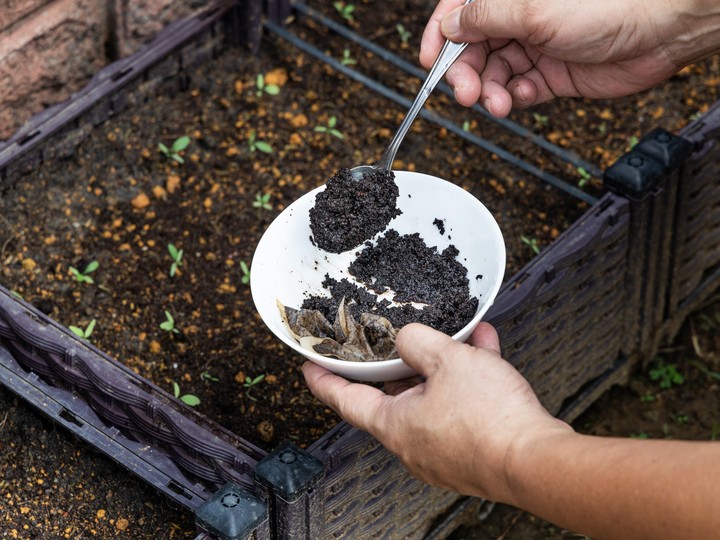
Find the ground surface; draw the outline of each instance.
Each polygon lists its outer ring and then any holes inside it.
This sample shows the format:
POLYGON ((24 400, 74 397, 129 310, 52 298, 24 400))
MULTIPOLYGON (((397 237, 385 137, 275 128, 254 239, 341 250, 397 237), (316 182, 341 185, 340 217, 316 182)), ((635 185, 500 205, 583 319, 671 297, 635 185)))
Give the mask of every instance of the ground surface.
MULTIPOLYGON (((4 388, 0 390, 0 538, 126 538, 139 539, 194 538, 193 518, 106 458, 55 425, 4 388)), ((576 430, 586 433, 609 436, 715 440, 720 434, 720 298, 691 317, 674 344, 663 349, 657 361, 636 372, 627 387, 612 389, 573 424, 576 430), (682 378, 663 389, 663 376, 672 375, 673 367, 682 378)), ((514 508, 499 505, 482 525, 454 532, 452 540, 555 540, 581 537, 514 508)))
MULTIPOLYGON (((256 316, 243 276, 262 231, 281 210, 306 191, 324 182, 338 167, 376 161, 404 113, 403 108, 349 80, 269 35, 257 59, 233 50, 198 70, 185 93, 160 96, 96 129, 70 160, 45 166, 22 180, 0 200, 0 284, 18 293, 63 324, 84 328, 97 321, 90 341, 164 389, 199 397, 198 411, 260 446, 270 449, 284 439, 307 445, 337 422, 336 416, 309 395, 300 376, 298 358, 273 338, 256 316), (182 135, 191 139, 180 164, 157 151, 159 141, 169 146, 182 135), (79 282, 68 272, 71 266, 82 270, 92 261, 98 261, 92 284, 79 282), (183 250, 182 264, 171 278, 169 243, 183 250), (280 88, 277 94, 260 90, 257 75, 280 88), (168 311, 178 332, 161 329, 168 311), (244 384, 263 375, 251 389, 244 384)), ((3 389, 0 393, 0 537, 98 537, 153 538, 189 537, 192 519, 34 413, 3 389)), ((588 207, 442 128, 417 120, 399 151, 396 168, 416 170, 456 181, 481 199, 499 220, 508 248, 508 277, 535 255, 529 244, 547 245, 588 207)), ((515 121, 600 167, 607 167, 643 134, 656 125, 675 131, 717 99, 717 58, 685 70, 669 82, 639 96, 611 101, 564 100, 512 116, 515 121)), ((682 359, 693 357, 686 337, 667 360, 678 364, 687 381, 673 390, 659 390, 643 370, 628 388, 611 392, 577 423, 578 429, 599 434, 708 438, 717 431, 716 381, 682 359)), ((415 2, 394 2, 392 12, 369 0, 358 3, 354 21, 344 22, 415 64, 421 29, 431 9, 418 9, 415 2), (395 25, 400 20, 411 34, 405 44, 395 25), (371 18, 372 30, 356 21, 371 18)), ((437 94, 426 106, 576 186, 583 179, 580 171, 437 94)), ((402 94, 411 96, 420 83, 312 23, 295 21, 290 27, 339 59, 346 53, 365 71, 402 94)), ((499 509, 489 537, 535 538, 564 534, 511 509, 499 509)), ((328 15, 342 21, 329 3, 316 3, 328 15)), ((583 188, 596 195, 601 189, 596 178, 583 188)), ((699 358, 711 370, 711 360, 699 358)))

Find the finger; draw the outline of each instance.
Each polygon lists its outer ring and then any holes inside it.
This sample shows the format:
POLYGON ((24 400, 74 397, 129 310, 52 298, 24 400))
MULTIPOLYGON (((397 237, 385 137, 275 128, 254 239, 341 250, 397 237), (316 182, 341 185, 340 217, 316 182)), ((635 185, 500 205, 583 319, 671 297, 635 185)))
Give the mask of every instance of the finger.
POLYGON ((452 10, 444 15, 441 21, 440 28, 443 35, 452 41, 473 43, 490 38, 510 38, 524 40, 531 36, 537 41, 542 42, 546 37, 546 32, 550 29, 542 27, 542 21, 538 18, 526 17, 526 10, 519 7, 516 2, 510 2, 506 0, 477 0, 472 3, 452 10))
POLYGON ((416 376, 394 381, 389 381, 384 384, 384 390, 386 394, 396 396, 407 391, 414 389, 422 383, 421 377, 417 376, 416 376))
POLYGON ((450 67, 446 73, 446 79, 449 86, 453 89, 454 97, 459 104, 466 107, 471 107, 477 103, 480 98, 481 90, 481 80, 477 70, 465 61, 458 60, 450 67))
MULTIPOLYGON (((510 113, 514 99, 507 87, 509 81, 517 74, 525 73, 533 67, 532 61, 526 53, 524 48, 517 41, 512 41, 504 46, 491 52, 487 59, 485 67, 480 74, 482 89, 480 101, 487 110, 496 117, 505 117, 510 113)), ((525 88, 522 85, 516 90, 524 92, 525 88)))
POLYGON ((429 379, 435 372, 436 373, 444 358, 452 356, 452 349, 465 346, 447 335, 422 324, 414 323, 405 326, 401 329, 396 338, 396 346, 399 354, 403 361, 421 375, 429 379))
POLYGON ((572 91, 559 90, 556 88, 564 88, 564 85, 560 84, 555 80, 552 86, 548 83, 545 73, 535 67, 527 72, 514 78, 508 82, 507 88, 513 99, 513 105, 519 108, 526 108, 531 106, 549 101, 559 96, 569 97, 579 95, 572 91))
POLYGON ((455 100, 462 105, 468 107, 475 105, 480 98, 481 87, 482 85, 480 75, 485 67, 487 58, 490 51, 490 44, 486 41, 478 43, 470 44, 460 56, 450 67, 446 73, 446 79, 449 85, 453 88, 455 100))
POLYGON ((429 69, 437 57, 445 41, 445 39, 440 29, 441 21, 445 14, 462 4, 462 0, 441 0, 436 7, 425 28, 422 35, 419 60, 422 66, 429 69))
POLYGON ((303 375, 313 395, 336 411, 344 420, 361 430, 371 432, 374 417, 377 411, 386 398, 385 394, 381 390, 364 384, 352 383, 334 374, 322 367, 312 362, 305 362, 302 366, 303 375))
POLYGON ((554 97, 551 92, 544 92, 542 98, 536 84, 529 78, 521 75, 512 78, 508 83, 507 90, 512 97, 513 107, 519 109, 524 109, 545 101, 549 101, 554 97))
POLYGON ((484 322, 480 322, 471 335, 468 343, 478 348, 483 348, 492 350, 500 354, 500 344, 499 337, 494 327, 490 323, 484 322))

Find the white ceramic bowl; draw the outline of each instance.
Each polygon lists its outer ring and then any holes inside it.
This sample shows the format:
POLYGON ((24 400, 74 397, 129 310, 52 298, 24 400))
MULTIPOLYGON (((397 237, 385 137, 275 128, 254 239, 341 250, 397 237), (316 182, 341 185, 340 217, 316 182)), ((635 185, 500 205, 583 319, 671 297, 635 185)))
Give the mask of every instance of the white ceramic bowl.
MULTIPOLYGON (((304 356, 331 371, 351 379, 376 382, 395 380, 413 375, 414 371, 399 359, 358 363, 330 358, 301 347, 283 323, 276 302, 298 309, 308 293, 328 295, 321 284, 327 274, 336 279, 350 277, 346 269, 360 247, 336 255, 320 250, 310 242, 309 210, 314 206, 316 195, 323 190, 323 185, 303 196, 289 206, 271 223, 258 244, 251 264, 251 289, 253 300, 262 319, 278 338, 304 356)), ((395 171, 395 180, 399 190, 398 206, 403 212, 388 224, 401 234, 419 233, 428 246, 436 246, 441 251, 453 243, 459 251, 458 260, 467 268, 471 294, 480 298, 476 315, 453 338, 465 342, 493 302, 502 283, 506 260, 505 247, 501 231, 493 216, 477 198, 456 185, 439 178, 415 172, 395 171), (432 222, 436 219, 444 220, 445 232, 444 236, 432 222), (483 279, 474 279, 481 274, 483 279)))

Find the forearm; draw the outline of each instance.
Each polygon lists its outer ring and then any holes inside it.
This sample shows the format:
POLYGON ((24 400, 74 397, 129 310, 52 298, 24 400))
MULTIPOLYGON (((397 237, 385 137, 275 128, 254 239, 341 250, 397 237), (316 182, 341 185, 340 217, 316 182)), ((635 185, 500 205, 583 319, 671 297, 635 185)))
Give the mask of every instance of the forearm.
MULTIPOLYGON (((720 52, 720 3, 716 0, 665 0, 668 7, 666 17, 657 19, 656 23, 659 35, 666 45, 666 50, 678 69, 712 55, 720 52)), ((647 0, 649 13, 658 16, 658 7, 655 0, 647 0)))
POLYGON ((570 433, 558 433, 539 443, 535 442, 523 449, 514 452, 507 474, 512 497, 511 503, 552 522, 598 539, 648 538, 659 539, 666 538, 713 538, 720 530, 720 514, 716 511, 720 496, 720 443, 603 438, 586 436, 570 433))

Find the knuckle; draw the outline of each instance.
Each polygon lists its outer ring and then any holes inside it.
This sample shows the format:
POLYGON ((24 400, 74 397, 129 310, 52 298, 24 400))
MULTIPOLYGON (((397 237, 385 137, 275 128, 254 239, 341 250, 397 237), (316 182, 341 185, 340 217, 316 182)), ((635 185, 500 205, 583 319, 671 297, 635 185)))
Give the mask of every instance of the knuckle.
POLYGON ((477 0, 465 8, 461 14, 461 28, 468 29, 483 28, 488 20, 490 15, 491 3, 484 0, 477 0))
POLYGON ((542 1, 525 0, 517 3, 518 15, 521 27, 526 29, 528 40, 534 43, 539 43, 546 42, 552 32, 551 6, 542 1))

